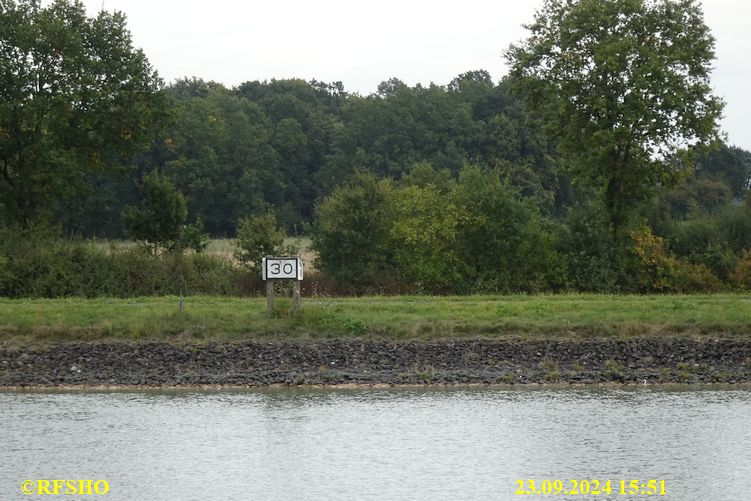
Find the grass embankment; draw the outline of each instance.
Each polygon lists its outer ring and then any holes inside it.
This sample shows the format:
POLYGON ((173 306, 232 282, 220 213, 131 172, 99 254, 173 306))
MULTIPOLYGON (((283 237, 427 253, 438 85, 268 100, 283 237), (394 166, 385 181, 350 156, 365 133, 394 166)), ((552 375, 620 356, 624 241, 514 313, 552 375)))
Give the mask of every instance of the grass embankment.
POLYGON ((289 299, 277 299, 278 310, 273 317, 266 314, 265 298, 188 297, 185 301, 185 311, 179 312, 177 297, 114 299, 0 300, 0 341, 16 344, 81 340, 172 340, 183 342, 207 340, 226 341, 250 339, 314 339, 337 338, 440 339, 479 336, 491 338, 519 337, 534 338, 622 337, 652 335, 717 335, 746 336, 751 334, 751 295, 659 296, 554 295, 546 296, 394 297, 330 298, 303 298, 302 312, 294 317, 288 315, 289 299))

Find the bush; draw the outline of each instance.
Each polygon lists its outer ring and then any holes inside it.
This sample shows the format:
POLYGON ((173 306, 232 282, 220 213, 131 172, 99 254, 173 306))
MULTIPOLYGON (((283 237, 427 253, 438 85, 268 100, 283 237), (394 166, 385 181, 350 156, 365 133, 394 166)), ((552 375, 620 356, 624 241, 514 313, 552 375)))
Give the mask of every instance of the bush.
POLYGON ((743 252, 738 260, 735 268, 731 274, 730 278, 732 284, 736 287, 746 291, 751 290, 751 249, 748 249, 743 252))
POLYGON ((685 259, 676 259, 674 267, 674 292, 685 293, 698 293, 719 292, 727 288, 712 272, 706 265, 692 263, 685 259))
POLYGON ((180 229, 185 224, 187 217, 187 204, 185 198, 175 187, 167 177, 154 172, 145 175, 138 187, 142 200, 139 206, 126 206, 123 212, 123 220, 127 235, 134 240, 144 242, 155 255, 159 248, 172 248, 180 239, 180 229))
POLYGON ((167 177, 154 172, 145 175, 139 186, 139 192, 143 198, 139 206, 126 206, 123 212, 123 218, 127 235, 134 240, 141 242, 155 255, 162 249, 169 251, 181 251, 185 249, 192 249, 199 253, 204 250, 208 242, 208 238, 205 234, 203 224, 200 219, 190 225, 186 224, 188 212, 186 199, 167 177))
POLYGON ((7 297, 46 298, 73 296, 84 297, 112 296, 123 297, 174 294, 237 294, 242 292, 238 286, 239 270, 234 265, 216 257, 198 254, 184 255, 179 252, 168 252, 156 256, 146 249, 139 247, 124 249, 102 249, 80 241, 64 239, 51 235, 40 235, 3 230, 0 234, 0 295, 7 297))
POLYGON ((424 165, 418 165, 399 187, 363 173, 349 184, 339 188, 318 206, 318 223, 313 246, 319 253, 318 268, 340 280, 365 288, 379 282, 402 281, 419 291, 432 293, 498 291, 514 292, 559 289, 565 281, 565 265, 555 251, 553 236, 545 228, 537 208, 521 200, 517 193, 504 183, 497 172, 486 172, 477 167, 468 166, 462 170, 459 181, 448 181, 424 165))
POLYGON ((453 194, 456 205, 461 208, 457 230, 457 244, 465 275, 464 290, 475 292, 491 291, 496 292, 530 292, 562 288, 565 281, 565 266, 555 249, 553 235, 545 228, 538 209, 528 201, 522 200, 518 193, 501 179, 498 172, 486 172, 475 166, 466 166, 461 172, 453 194))
POLYGON ((703 254, 708 249, 714 247, 722 247, 720 228, 719 229, 717 218, 706 216, 682 221, 676 224, 672 227, 668 236, 671 248, 677 255, 686 257, 703 254))
POLYGON ((11 245, 5 245, 3 249, 3 257, 6 261, 6 280, 3 284, 2 295, 12 297, 43 297, 84 296, 89 297, 107 294, 111 281, 108 257, 102 252, 98 252, 79 242, 22 233, 15 233, 11 238, 17 240, 11 245))
POLYGON ((693 264, 704 265, 716 276, 723 280, 728 280, 730 274, 736 266, 737 258, 728 241, 729 236, 732 232, 723 227, 723 216, 714 216, 686 220, 675 225, 669 235, 671 248, 677 256, 685 258, 693 264))
POLYGON ((649 228, 644 227, 631 233, 632 246, 627 266, 626 283, 628 290, 641 293, 656 292, 669 292, 675 288, 675 259, 666 253, 663 246, 663 239, 654 235, 649 228))
POLYGON ((445 292, 455 289, 461 280, 463 264, 457 251, 457 229, 462 216, 462 209, 456 205, 446 193, 442 193, 435 185, 429 184, 425 186, 407 186, 396 190, 392 198, 394 218, 388 243, 393 254, 397 277, 415 285, 419 291, 438 292, 445 292))
POLYGON ((391 245, 391 232, 394 218, 392 201, 393 189, 392 183, 386 180, 378 181, 371 174, 361 173, 354 177, 352 181, 335 189, 333 193, 316 207, 317 218, 313 236, 313 249, 318 252, 316 268, 340 281, 347 282, 357 287, 372 285, 378 282, 378 276, 394 274, 394 251, 391 245))
POLYGON ((620 267, 623 251, 614 245, 607 215, 602 203, 598 201, 578 206, 569 210, 563 225, 559 229, 558 250, 565 260, 569 283, 572 288, 579 291, 600 292, 615 292, 619 290, 622 273, 620 267))
POLYGON ((722 239, 734 253, 741 253, 746 249, 751 248, 751 194, 742 205, 728 207, 718 215, 718 225, 722 239))
POLYGON ((209 244, 209 236, 205 232, 204 224, 200 217, 192 224, 182 226, 180 237, 174 250, 180 252, 185 249, 189 249, 199 253, 203 252, 209 244))
POLYGON ((193 294, 232 295, 241 293, 236 284, 239 272, 235 266, 221 258, 200 254, 183 255, 177 252, 167 253, 156 257, 138 247, 111 253, 112 267, 111 287, 108 295, 124 297, 159 295, 189 295, 193 294))
POLYGON ((685 182, 681 183, 674 188, 665 192, 663 197, 669 208, 671 219, 684 219, 689 217, 715 213, 723 207, 727 206, 732 199, 732 194, 728 185, 723 182, 711 179, 696 177, 691 177, 685 182))
POLYGON ((263 257, 289 253, 292 249, 283 248, 285 237, 284 231, 277 228, 275 217, 273 213, 269 212, 263 215, 251 216, 241 219, 238 223, 235 258, 253 273, 257 274, 261 272, 261 265, 263 257))

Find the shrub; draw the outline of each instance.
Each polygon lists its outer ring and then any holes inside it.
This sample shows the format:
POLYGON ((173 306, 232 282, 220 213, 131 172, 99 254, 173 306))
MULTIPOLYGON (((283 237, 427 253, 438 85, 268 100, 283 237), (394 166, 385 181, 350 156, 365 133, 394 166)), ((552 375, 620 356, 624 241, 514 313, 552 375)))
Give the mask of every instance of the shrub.
POLYGON ((642 293, 651 292, 668 292, 674 288, 675 270, 675 259, 665 252, 662 238, 654 235, 649 228, 644 227, 638 230, 631 232, 630 237, 632 242, 631 255, 627 266, 626 283, 628 288, 633 291, 642 293))
POLYGON ((7 234, 2 236, 15 240, 12 244, 3 246, 2 253, 6 263, 5 269, 6 279, 2 285, 2 295, 12 297, 32 297, 95 296, 107 293, 110 282, 110 268, 106 255, 78 242, 22 232, 11 232, 12 237, 7 234))
POLYGON ((316 207, 316 222, 313 235, 313 249, 318 252, 316 268, 340 281, 347 282, 358 287, 376 284, 380 275, 394 273, 394 251, 391 245, 391 231, 394 217, 392 204, 393 188, 392 183, 386 180, 377 181, 373 174, 361 173, 354 177, 352 181, 335 189, 333 193, 316 207))
MULTIPOLYGON (((672 250, 679 256, 687 258, 691 263, 706 266, 716 276, 726 281, 736 265, 737 259, 728 241, 728 237, 733 232, 723 228, 722 218, 727 216, 708 216, 684 221, 675 225, 669 236, 672 250)), ((733 207, 730 212, 735 212, 733 207)))
POLYGON ((204 252, 209 243, 209 236, 205 232, 203 221, 199 218, 192 224, 182 226, 180 237, 175 247, 175 251, 181 251, 185 249, 190 249, 198 253, 204 252))
POLYGON ((190 225, 186 224, 188 212, 185 198, 167 177, 154 172, 145 175, 138 188, 143 201, 137 206, 126 206, 122 213, 127 235, 134 240, 141 242, 155 255, 162 249, 169 251, 181 251, 185 249, 192 249, 199 253, 204 250, 208 242, 201 219, 190 225))
POLYGON ((606 212, 600 201, 580 205, 569 210, 563 225, 559 228, 558 249, 566 263, 567 275, 570 284, 575 290, 597 292, 616 292, 619 288, 622 273, 620 267, 622 250, 614 246, 606 212))
POLYGON ((115 252, 110 255, 112 266, 111 284, 107 295, 126 297, 161 295, 218 294, 235 294, 239 292, 235 286, 236 279, 239 270, 230 263, 220 258, 200 254, 184 255, 180 253, 167 253, 155 257, 138 247, 115 252))
POLYGON ((144 242, 156 254, 159 248, 171 248, 180 238, 180 229, 185 224, 187 217, 187 204, 185 198, 175 187, 167 177, 154 172, 145 175, 138 187, 142 200, 139 206, 127 206, 123 212, 123 221, 126 228, 127 235, 134 240, 144 242))
POLYGON ((475 166, 466 166, 461 172, 453 194, 455 205, 461 208, 457 228, 457 243, 465 274, 465 290, 471 291, 528 292, 561 288, 565 279, 565 265, 555 250, 553 235, 544 227, 538 208, 527 201, 522 200, 516 191, 501 180, 498 172, 492 171, 486 172, 475 166))
POLYGON ((719 292, 726 288, 720 280, 712 272, 705 264, 694 264, 685 259, 676 259, 674 269, 674 291, 682 293, 696 293, 719 292))
POLYGON ((216 257, 198 254, 184 255, 180 252, 167 252, 156 256, 143 246, 124 249, 102 249, 80 241, 64 239, 51 235, 36 235, 5 230, 0 232, 0 295, 7 297, 62 297, 71 296, 90 297, 105 296, 124 297, 175 294, 236 294, 242 291, 237 287, 239 270, 232 264, 216 257))
POLYGON ((749 195, 743 205, 728 207, 718 215, 718 224, 723 241, 726 242, 729 249, 736 253, 740 253, 746 249, 751 248, 751 195, 749 195))
POLYGON ((751 290, 751 249, 748 249, 743 252, 738 260, 735 268, 730 276, 731 282, 734 286, 744 290, 751 290))
POLYGON ((263 215, 251 216, 241 219, 238 223, 235 258, 252 272, 258 274, 261 270, 262 259, 267 256, 278 254, 290 253, 294 249, 283 248, 285 237, 284 231, 277 228, 276 219, 273 213, 269 212, 263 215))
POLYGON ((319 252, 318 269, 341 280, 366 288, 391 276, 424 292, 534 291, 560 288, 565 280, 565 265, 556 253, 552 234, 546 230, 536 207, 521 200, 517 193, 503 182, 497 172, 485 172, 478 167, 468 166, 463 169, 458 181, 448 181, 424 165, 416 167, 400 187, 385 181, 377 181, 370 174, 361 174, 352 182, 338 189, 317 207, 318 222, 313 247, 319 252))
POLYGON ((457 230, 463 211, 446 194, 441 192, 436 186, 431 184, 424 186, 407 186, 396 190, 392 198, 393 202, 394 220, 390 232, 389 244, 393 253, 397 276, 407 282, 415 284, 419 290, 434 292, 444 292, 454 289, 460 280, 462 264, 457 251, 457 230))

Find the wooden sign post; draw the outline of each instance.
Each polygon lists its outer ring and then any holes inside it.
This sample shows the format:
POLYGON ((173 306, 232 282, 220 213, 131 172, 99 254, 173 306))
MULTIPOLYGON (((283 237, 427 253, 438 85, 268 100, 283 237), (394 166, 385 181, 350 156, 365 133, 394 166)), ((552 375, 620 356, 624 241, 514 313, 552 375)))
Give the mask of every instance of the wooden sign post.
POLYGON ((293 280, 293 292, 292 313, 296 315, 300 306, 300 284, 303 277, 303 268, 301 259, 298 257, 273 257, 269 256, 262 259, 262 279, 266 281, 267 303, 267 307, 269 314, 273 314, 274 299, 275 291, 274 287, 276 282, 280 280, 293 280))

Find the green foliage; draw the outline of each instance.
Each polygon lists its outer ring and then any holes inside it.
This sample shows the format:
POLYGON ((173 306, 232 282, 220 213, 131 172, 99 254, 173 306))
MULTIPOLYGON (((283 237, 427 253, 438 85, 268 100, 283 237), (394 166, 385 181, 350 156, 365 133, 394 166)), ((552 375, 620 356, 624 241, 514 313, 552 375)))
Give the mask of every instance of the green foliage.
POLYGON ((701 156, 697 160, 697 171, 699 175, 705 175, 729 187, 734 197, 743 198, 751 186, 751 153, 740 148, 723 144, 720 144, 715 148, 701 156))
POLYGON ((186 226, 187 212, 187 205, 184 197, 175 187, 169 179, 157 172, 146 174, 139 186, 142 202, 139 206, 128 206, 124 209, 123 218, 129 237, 137 241, 143 242, 154 254, 158 254, 159 249, 181 251, 188 247, 200 253, 206 246, 209 241, 203 232, 203 225, 200 219, 192 225, 186 226))
POLYGON ((82 245, 57 239, 46 239, 34 238, 28 243, 7 256, 10 279, 5 284, 4 296, 18 297, 98 296, 107 294, 107 287, 112 284, 110 264, 104 255, 91 252, 82 245))
POLYGON ((686 168, 681 150, 701 142, 709 143, 717 137, 717 122, 721 115, 722 101, 711 94, 709 79, 714 55, 714 40, 704 22, 701 9, 696 1, 606 0, 546 0, 529 28, 531 34, 522 44, 509 47, 507 55, 513 77, 533 108, 543 112, 573 175, 601 190, 615 238, 619 240, 631 210, 659 183, 675 182, 676 173, 686 168))
POLYGON ((282 171, 278 156, 269 143, 273 126, 259 105, 236 96, 219 84, 197 80, 182 80, 166 90, 175 97, 176 120, 167 132, 169 138, 162 155, 156 158, 155 166, 168 175, 182 193, 189 194, 188 201, 189 215, 202 218, 210 234, 231 235, 235 233, 235 224, 244 215, 267 211, 269 203, 280 202, 276 195, 287 180, 277 178, 282 171))
POLYGON ((681 220, 715 213, 728 205, 732 199, 732 192, 729 186, 725 182, 709 178, 694 176, 664 194, 663 198, 669 206, 671 219, 681 220))
POLYGON ((675 260, 666 253, 663 244, 663 239, 652 234, 649 228, 644 227, 631 233, 630 237, 632 241, 630 260, 627 264, 627 286, 630 291, 642 293, 659 292, 667 292, 673 290, 675 282, 675 271, 676 265, 675 260))
POLYGON ((6 218, 27 228, 44 221, 56 199, 78 193, 86 189, 86 173, 124 163, 130 154, 147 146, 165 119, 164 100, 160 90, 161 82, 142 52, 134 48, 122 14, 102 11, 94 18, 88 18, 83 3, 75 0, 56 0, 45 6, 34 0, 8 0, 3 3, 0 12, 0 67, 5 68, 0 74, 0 158, 1 163, 0 195, 6 218))
POLYGON ((574 290, 604 292, 614 292, 618 290, 622 272, 620 266, 624 252, 622 248, 615 246, 611 237, 608 218, 600 200, 588 203, 583 203, 570 209, 566 217, 559 228, 558 248, 561 255, 566 258, 569 283, 574 290))
POLYGON ((138 247, 104 250, 79 241, 64 239, 54 235, 23 232, 5 229, 0 232, 3 240, 0 244, 0 295, 6 297, 93 297, 106 296, 125 297, 155 295, 196 293, 213 294, 236 294, 240 292, 237 283, 239 271, 229 263, 216 258, 199 254, 185 255, 178 253, 166 253, 158 257, 138 247))
POLYGON ((361 173, 347 184, 340 187, 318 205, 316 210, 317 220, 313 236, 313 248, 318 254, 316 268, 342 281, 349 282, 355 285, 366 285, 375 283, 380 275, 393 269, 394 252, 390 245, 391 231, 394 218, 392 201, 393 191, 392 184, 387 181, 377 181, 373 175, 361 173))
POLYGON ((452 183, 453 179, 451 172, 446 169, 436 170, 430 162, 418 162, 412 166, 408 172, 405 172, 401 179, 401 184, 407 186, 412 186, 425 187, 431 185, 444 192, 448 191, 452 183))
POLYGON ((215 274, 219 290, 235 291, 231 281, 252 285, 264 254, 297 254, 297 249, 282 246, 284 230, 296 236, 312 230, 320 283, 348 292, 405 290, 444 293, 496 291, 712 291, 747 285, 747 254, 751 246, 751 153, 723 144, 697 148, 715 138, 721 102, 710 93, 707 79, 715 45, 695 0, 545 0, 525 42, 508 50, 513 75, 495 84, 485 70, 463 72, 446 85, 410 86, 395 78, 382 83, 373 95, 347 94, 341 84, 296 79, 246 82, 234 88, 193 78, 178 80, 164 90, 142 53, 133 48, 123 15, 103 12, 89 19, 80 1, 56 0, 46 7, 34 0, 7 0, 0 11, 0 67, 15 68, 0 75, 0 218, 23 227, 60 225, 65 235, 131 237, 147 244, 151 257, 141 250, 103 254, 56 238, 34 237, 42 248, 7 247, 0 254, 0 287, 14 295, 127 294, 126 285, 146 294, 204 288, 202 273, 215 274), (216 236, 237 235, 242 271, 183 251, 203 251, 207 242, 206 232, 216 236), (686 169, 693 154, 695 170, 686 169))
POLYGON ((190 249, 197 253, 202 253, 207 247, 210 241, 209 236, 205 233, 205 229, 202 221, 199 217, 193 224, 185 225, 181 228, 180 236, 175 250, 181 251, 186 249, 190 249))
POLYGON ((461 219, 457 234, 457 245, 465 270, 465 288, 472 291, 535 291, 560 288, 565 277, 565 270, 555 250, 553 237, 544 227, 539 211, 529 200, 523 201, 513 188, 502 181, 498 172, 484 172, 476 166, 467 166, 461 172, 454 191, 455 203, 464 210, 465 217, 461 219))
POLYGON ((399 277, 421 290, 433 292, 443 292, 454 289, 461 278, 462 256, 458 255, 457 242, 457 229, 463 216, 461 207, 457 206, 448 194, 440 191, 436 186, 429 184, 425 186, 406 186, 396 191, 392 199, 394 219, 390 231, 389 247, 394 256, 394 263, 399 277))
POLYGON ((733 252, 739 253, 747 249, 751 248, 751 194, 748 194, 743 205, 734 205, 727 207, 718 214, 718 224, 721 237, 733 252))
POLYGON ((683 293, 713 293, 722 291, 728 289, 728 285, 721 282, 706 265, 693 263, 685 259, 678 259, 674 261, 674 284, 673 291, 683 293))
POLYGON ((284 255, 293 255, 286 253, 287 249, 281 249, 286 237, 284 231, 277 228, 276 219, 273 213, 269 212, 263 215, 244 217, 238 223, 235 259, 256 274, 260 273, 262 260, 265 256, 284 255))
POLYGON ((732 283, 741 290, 747 291, 751 290, 751 249, 748 249, 741 254, 736 266, 731 275, 732 283))
POLYGON ((8 282, 12 279, 12 275, 9 269, 8 264, 8 259, 4 256, 0 256, 0 289, 6 289, 8 282))
POLYGON ((698 217, 677 222, 670 227, 666 234, 674 253, 678 256, 686 258, 690 263, 706 266, 717 277, 724 282, 732 282, 730 276, 738 265, 739 258, 746 250, 751 248, 751 208, 747 205, 731 205, 726 206, 715 214, 698 217))
POLYGON ((716 251, 722 251, 726 246, 723 242, 720 234, 718 222, 716 217, 705 216, 678 222, 673 225, 668 233, 672 249, 678 256, 693 257, 714 253, 716 251))
POLYGON ((391 273, 417 290, 429 292, 529 291, 560 288, 565 280, 565 268, 555 251, 552 235, 545 229, 538 210, 534 205, 521 201, 515 191, 503 182, 497 172, 485 172, 477 167, 463 167, 458 181, 448 179, 428 165, 417 165, 398 187, 367 175, 361 176, 354 182, 338 189, 319 206, 319 229, 314 242, 319 254, 318 269, 358 285, 372 284, 380 276, 391 273))

